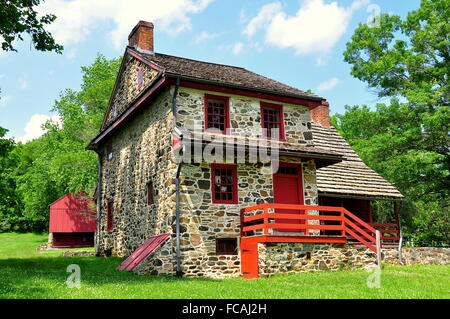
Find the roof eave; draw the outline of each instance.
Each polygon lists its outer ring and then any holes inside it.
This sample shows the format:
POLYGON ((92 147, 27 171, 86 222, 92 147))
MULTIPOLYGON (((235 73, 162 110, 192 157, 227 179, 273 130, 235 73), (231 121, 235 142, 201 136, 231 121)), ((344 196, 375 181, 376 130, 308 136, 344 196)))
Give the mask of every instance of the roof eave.
POLYGON ((248 87, 242 85, 238 85, 230 83, 218 81, 208 80, 200 78, 187 76, 169 72, 165 72, 166 77, 174 78, 174 79, 178 78, 182 80, 204 84, 207 84, 215 86, 222 86, 234 89, 252 92, 256 92, 276 96, 285 97, 310 101, 319 102, 325 101, 326 99, 322 97, 315 97, 304 95, 298 95, 286 93, 281 93, 276 91, 270 90, 260 89, 248 87))
POLYGON ((330 197, 347 198, 361 199, 380 200, 404 201, 404 196, 400 194, 400 196, 395 196, 387 194, 383 196, 383 195, 358 194, 341 193, 337 192, 331 192, 318 190, 318 194, 322 196, 330 197))

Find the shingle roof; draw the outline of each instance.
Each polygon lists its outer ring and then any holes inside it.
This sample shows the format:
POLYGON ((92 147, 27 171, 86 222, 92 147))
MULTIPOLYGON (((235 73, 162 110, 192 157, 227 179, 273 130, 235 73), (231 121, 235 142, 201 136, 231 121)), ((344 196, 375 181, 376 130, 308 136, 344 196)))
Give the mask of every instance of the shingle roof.
POLYGON ((335 151, 313 146, 309 146, 271 140, 260 138, 254 138, 245 136, 231 135, 225 135, 206 132, 198 132, 195 134, 190 134, 186 131, 183 131, 183 138, 190 141, 194 141, 206 143, 213 140, 217 141, 221 141, 225 143, 230 143, 230 145, 237 145, 252 146, 260 148, 267 148, 276 147, 280 153, 287 152, 297 153, 303 157, 318 158, 328 158, 337 162, 342 160, 342 154, 335 151))
POLYGON ((327 193, 342 194, 352 196, 363 196, 379 198, 403 198, 403 196, 394 186, 364 163, 345 140, 334 128, 324 128, 312 122, 313 135, 315 146, 330 151, 341 152, 347 160, 341 162, 317 169, 317 181, 319 193, 327 193))
POLYGON ((215 82, 224 85, 236 86, 253 90, 257 90, 280 94, 287 96, 317 100, 325 100, 317 95, 303 91, 263 76, 240 67, 213 63, 201 61, 158 53, 150 54, 139 52, 129 47, 129 50, 132 50, 147 60, 164 69, 164 73, 176 75, 211 82, 215 82))

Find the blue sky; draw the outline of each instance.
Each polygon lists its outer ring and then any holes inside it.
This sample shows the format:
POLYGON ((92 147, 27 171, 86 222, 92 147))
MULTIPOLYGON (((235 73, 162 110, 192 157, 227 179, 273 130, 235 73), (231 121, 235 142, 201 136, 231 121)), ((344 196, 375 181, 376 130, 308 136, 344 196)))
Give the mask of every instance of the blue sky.
POLYGON ((63 55, 39 52, 31 48, 29 38, 15 45, 19 52, 0 52, 0 126, 10 130, 9 136, 25 142, 42 134, 40 125, 50 117, 57 118, 50 111, 62 91, 67 88, 78 90, 81 83, 81 67, 91 64, 99 52, 109 58, 117 57, 122 54, 127 43, 127 35, 139 20, 153 21, 155 25, 155 52, 213 62, 240 66, 303 90, 310 89, 330 101, 331 114, 344 112, 344 105, 366 104, 372 106, 379 101, 366 85, 350 76, 350 66, 342 60, 345 47, 358 23, 366 23, 369 17, 378 10, 399 15, 403 17, 410 11, 419 8, 420 0, 311 0, 283 1, 191 0, 70 0, 46 0, 40 10, 44 12, 52 12, 59 18, 49 29, 55 37, 65 48, 63 55))

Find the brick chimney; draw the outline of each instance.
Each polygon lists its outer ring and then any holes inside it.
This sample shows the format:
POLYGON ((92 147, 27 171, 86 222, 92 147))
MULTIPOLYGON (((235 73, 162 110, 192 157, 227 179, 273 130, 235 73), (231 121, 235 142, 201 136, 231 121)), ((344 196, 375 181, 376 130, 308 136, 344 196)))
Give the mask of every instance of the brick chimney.
POLYGON ((154 45, 153 40, 154 42, 153 31, 154 27, 153 23, 144 21, 139 21, 137 25, 133 28, 128 38, 129 42, 129 46, 134 48, 139 51, 145 53, 153 54, 154 50, 154 45))
POLYGON ((318 124, 323 127, 328 128, 330 128, 329 104, 327 101, 322 101, 321 105, 315 106, 310 108, 310 114, 312 121, 318 124))

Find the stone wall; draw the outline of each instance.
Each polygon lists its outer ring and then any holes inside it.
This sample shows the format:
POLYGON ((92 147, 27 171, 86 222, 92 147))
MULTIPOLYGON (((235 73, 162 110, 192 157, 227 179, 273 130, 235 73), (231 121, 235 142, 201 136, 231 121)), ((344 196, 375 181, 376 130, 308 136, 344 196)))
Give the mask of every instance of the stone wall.
MULTIPOLYGON (((238 204, 213 204, 211 197, 211 170, 209 164, 184 164, 182 170, 180 207, 181 219, 181 247, 183 271, 186 276, 200 276, 217 277, 240 276, 240 255, 216 255, 216 238, 240 238, 240 208, 263 203, 269 203, 273 202, 272 174, 262 174, 260 170, 261 165, 255 164, 237 164, 238 194, 238 204)), ((317 189, 315 183, 315 164, 313 160, 307 160, 301 161, 296 159, 282 158, 286 161, 301 163, 303 168, 305 196, 305 202, 317 204, 317 189)))
POLYGON ((259 271, 261 276, 267 276, 279 273, 290 273, 327 270, 358 269, 372 267, 376 265, 376 255, 370 250, 363 248, 356 248, 350 245, 344 244, 295 243, 268 243, 262 244, 258 244, 259 260, 259 271))
POLYGON ((402 250, 404 264, 409 265, 419 264, 430 265, 436 264, 439 265, 450 265, 450 248, 434 247, 404 247, 402 250))
MULTIPOLYGON (((259 263, 259 271, 261 276, 268 276, 279 273, 292 273, 325 270, 364 269, 370 268, 376 266, 376 254, 368 249, 359 247, 355 247, 351 244, 327 244, 305 243, 258 243, 259 263)), ((446 265, 450 264, 450 248, 437 248, 423 247, 405 248, 402 249, 403 257, 403 265, 410 265, 417 264, 428 265, 446 265)), ((382 248, 382 261, 386 263, 398 265, 399 263, 398 248, 382 248)))
POLYGON ((105 143, 103 151, 102 170, 101 210, 98 221, 98 231, 97 250, 99 255, 127 256, 149 237, 163 233, 172 232, 175 210, 175 200, 173 180, 176 170, 176 164, 172 161, 171 142, 172 123, 171 102, 173 88, 164 91, 150 104, 105 143), (108 232, 106 219, 107 213, 107 204, 109 200, 113 200, 113 229, 108 232), (153 182, 155 204, 147 205, 147 183, 153 182), (106 155, 109 145, 112 149, 112 158, 108 160, 106 155))
MULTIPOLYGON (((237 135, 250 137, 254 138, 261 137, 262 130, 261 125, 261 113, 260 102, 275 102, 267 100, 241 96, 222 93, 218 93, 180 87, 177 100, 178 108, 177 114, 178 126, 187 129, 195 129, 203 130, 204 124, 204 94, 206 93, 229 97, 230 121, 230 135, 237 135)), ((307 145, 313 145, 313 139, 311 129, 311 121, 307 107, 283 103, 283 111, 286 142, 307 145)))
POLYGON ((156 77, 159 72, 149 67, 145 64, 130 55, 126 55, 124 58, 123 72, 120 74, 120 78, 117 79, 117 86, 113 94, 111 102, 111 107, 106 119, 106 126, 108 125, 124 111, 129 105, 134 100, 144 91, 146 90, 156 77), (138 86, 138 74, 141 69, 142 73, 142 84, 138 86))

